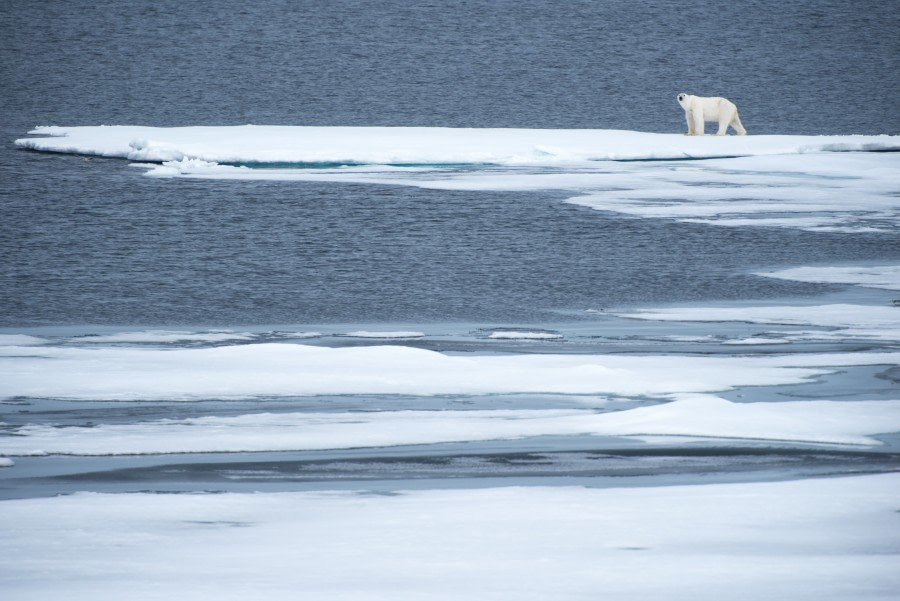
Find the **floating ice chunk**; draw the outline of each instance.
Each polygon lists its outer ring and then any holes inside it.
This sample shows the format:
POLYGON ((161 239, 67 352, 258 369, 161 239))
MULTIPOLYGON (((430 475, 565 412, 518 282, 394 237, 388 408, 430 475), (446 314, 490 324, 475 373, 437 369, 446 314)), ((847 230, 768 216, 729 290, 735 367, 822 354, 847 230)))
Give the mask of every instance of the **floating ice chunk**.
POLYGON ((854 284, 864 287, 894 290, 900 290, 900 265, 881 265, 879 266, 849 266, 801 267, 768 272, 760 272, 755 275, 766 277, 807 282, 854 284))
POLYGON ((93 343, 159 343, 182 342, 219 342, 241 340, 250 340, 254 338, 253 334, 228 331, 196 332, 157 330, 149 330, 147 331, 124 332, 112 334, 83 336, 78 338, 78 342, 93 343))
POLYGON ((563 335, 551 332, 529 331, 507 331, 493 331, 488 337, 492 339, 501 339, 508 340, 512 339, 537 340, 559 340, 563 338, 563 335))
POLYGON ((383 332, 373 331, 353 331, 345 334, 343 336, 361 338, 384 339, 401 339, 420 338, 425 336, 425 333, 414 331, 387 331, 383 332))
POLYGON ((0 468, 13 467, 15 464, 13 460, 9 458, 5 457, 0 457, 0 468))
POLYGON ((751 337, 749 338, 726 340, 721 343, 725 345, 749 345, 747 346, 758 345, 785 344, 789 344, 791 340, 783 338, 759 337, 751 337))
POLYGON ((810 325, 847 328, 897 328, 900 315, 896 308, 885 306, 855 305, 847 304, 831 304, 814 306, 744 306, 722 307, 679 307, 641 310, 637 312, 619 313, 622 317, 647 320, 668 321, 724 322, 730 321, 756 323, 810 325))
POLYGON ((769 324, 813 326, 828 328, 832 331, 768 332, 779 336, 765 342, 765 337, 726 342, 726 344, 773 344, 804 340, 836 340, 857 338, 861 339, 891 341, 900 340, 900 309, 892 306, 833 304, 814 306, 761 306, 703 307, 677 307, 661 309, 648 309, 635 312, 619 313, 621 317, 635 319, 659 321, 714 322, 739 322, 769 324))

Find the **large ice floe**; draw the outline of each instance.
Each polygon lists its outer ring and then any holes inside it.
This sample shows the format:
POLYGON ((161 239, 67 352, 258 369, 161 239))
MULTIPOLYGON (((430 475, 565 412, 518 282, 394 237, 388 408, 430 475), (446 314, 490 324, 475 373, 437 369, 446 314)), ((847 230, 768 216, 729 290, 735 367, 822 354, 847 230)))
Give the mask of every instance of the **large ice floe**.
POLYGON ((681 393, 716 392, 741 386, 798 384, 828 372, 832 367, 856 365, 892 365, 900 361, 900 352, 805 354, 748 357, 735 356, 527 354, 504 356, 460 356, 396 345, 332 348, 295 344, 261 343, 205 348, 71 348, 42 346, 0 347, 0 399, 27 397, 115 401, 227 399, 335 394, 460 395, 519 393, 597 394, 657 397, 681 393))
POLYGON ((461 129, 450 128, 249 126, 168 128, 124 126, 40 127, 28 132, 37 136, 15 140, 18 147, 41 151, 121 158, 144 164, 150 177, 335 181, 416 186, 424 188, 472 190, 562 190, 572 194, 570 202, 595 209, 629 215, 729 226, 789 227, 815 231, 890 231, 900 218, 900 136, 887 135, 691 137, 682 135, 613 130, 461 129))
POLYGON ((900 401, 816 401, 736 403, 711 395, 679 395, 675 400, 666 404, 606 413, 587 410, 550 410, 386 411, 367 413, 306 413, 248 414, 237 417, 208 417, 86 427, 28 426, 17 429, 16 436, 0 438, 0 453, 9 456, 58 454, 75 455, 121 455, 285 451, 375 448, 409 445, 479 442, 545 436, 613 436, 642 441, 683 443, 692 440, 789 442, 824 445, 879 445, 872 435, 900 431, 900 401))
POLYGON ((360 164, 415 165, 464 164, 543 165, 582 161, 705 158, 823 152, 900 150, 900 136, 794 136, 698 137, 616 130, 512 129, 490 129, 415 127, 326 127, 245 125, 241 126, 206 126, 164 128, 135 126, 38 127, 28 133, 48 137, 17 139, 17 146, 37 150, 124 158, 132 160, 157 162, 190 160, 234 164, 360 164))
POLYGON ((7 599, 113 600, 128 599, 169 599, 369 601, 455 601, 462 599, 541 601, 552 599, 665 599, 669 601, 716 601, 730 599, 890 600, 900 588, 900 573, 897 568, 898 473, 815 480, 626 488, 534 487, 401 491, 387 495, 340 491, 242 494, 82 494, 3 502, 1 516, 0 588, 7 599))

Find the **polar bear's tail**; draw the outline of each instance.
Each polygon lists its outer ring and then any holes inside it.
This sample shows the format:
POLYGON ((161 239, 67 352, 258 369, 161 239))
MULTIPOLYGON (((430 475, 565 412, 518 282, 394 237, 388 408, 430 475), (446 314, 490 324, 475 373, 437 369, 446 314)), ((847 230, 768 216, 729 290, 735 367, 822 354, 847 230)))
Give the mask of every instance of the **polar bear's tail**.
POLYGON ((731 127, 736 131, 738 135, 746 135, 747 132, 740 120, 739 115, 736 110, 734 116, 730 123, 731 127))

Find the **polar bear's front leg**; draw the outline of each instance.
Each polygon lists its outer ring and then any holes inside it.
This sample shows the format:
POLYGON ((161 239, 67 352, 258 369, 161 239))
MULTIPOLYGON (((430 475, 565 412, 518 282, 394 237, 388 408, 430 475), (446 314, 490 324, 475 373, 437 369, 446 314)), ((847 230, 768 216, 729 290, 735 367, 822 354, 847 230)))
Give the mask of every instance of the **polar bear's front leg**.
POLYGON ((690 136, 694 135, 694 125, 692 113, 689 111, 685 111, 685 115, 688 127, 688 131, 686 135, 690 136))
POLYGON ((689 135, 697 135, 701 136, 704 135, 705 127, 704 117, 702 109, 694 109, 691 115, 693 122, 693 130, 689 135))

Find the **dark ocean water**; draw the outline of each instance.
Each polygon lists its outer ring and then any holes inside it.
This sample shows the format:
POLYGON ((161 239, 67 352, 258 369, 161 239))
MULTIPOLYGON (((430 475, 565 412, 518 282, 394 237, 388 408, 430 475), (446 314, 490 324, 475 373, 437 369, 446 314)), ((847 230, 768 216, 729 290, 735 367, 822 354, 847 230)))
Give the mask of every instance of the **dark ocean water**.
POLYGON ((330 321, 551 320, 567 312, 614 305, 788 296, 822 291, 820 286, 744 276, 751 269, 775 265, 884 259, 899 253, 889 237, 713 227, 601 216, 549 194, 454 192, 341 184, 153 180, 119 162, 16 151, 11 142, 36 125, 136 124, 162 126, 207 124, 378 125, 611 128, 680 133, 685 126, 674 94, 726 95, 737 103, 750 134, 900 133, 900 17, 890 2, 564 2, 485 0, 458 2, 285 1, 189 3, 179 1, 70 3, 5 0, 0 11, 0 326, 79 324, 251 324, 330 321))

